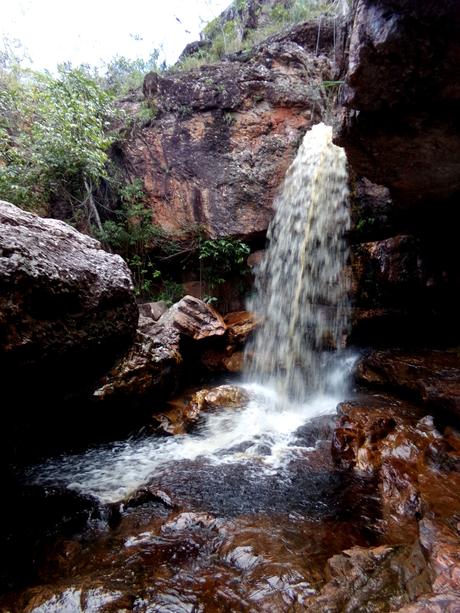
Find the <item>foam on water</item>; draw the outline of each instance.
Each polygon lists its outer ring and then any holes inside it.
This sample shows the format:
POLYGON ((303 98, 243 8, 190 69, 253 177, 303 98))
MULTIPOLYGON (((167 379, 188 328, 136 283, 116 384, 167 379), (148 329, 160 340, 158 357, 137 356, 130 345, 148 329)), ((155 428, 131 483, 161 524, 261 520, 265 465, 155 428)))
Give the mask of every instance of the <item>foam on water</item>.
MULTIPOLYGON (((243 384, 243 388, 249 393, 250 400, 247 406, 241 409, 229 409, 205 415, 201 426, 196 433, 168 438, 153 436, 122 441, 93 448, 83 454, 67 455, 53 459, 33 469, 29 475, 30 480, 43 485, 63 485, 74 490, 97 497, 103 503, 120 501, 163 471, 172 470, 175 462, 200 458, 210 465, 234 462, 253 462, 257 464, 257 472, 270 472, 280 467, 295 455, 306 450, 296 442, 295 432, 308 420, 316 416, 333 413, 340 400, 338 396, 322 394, 310 399, 307 403, 286 405, 285 400, 272 388, 258 384, 243 384)), ((340 367, 343 376, 350 367, 353 358, 348 358, 340 367)))

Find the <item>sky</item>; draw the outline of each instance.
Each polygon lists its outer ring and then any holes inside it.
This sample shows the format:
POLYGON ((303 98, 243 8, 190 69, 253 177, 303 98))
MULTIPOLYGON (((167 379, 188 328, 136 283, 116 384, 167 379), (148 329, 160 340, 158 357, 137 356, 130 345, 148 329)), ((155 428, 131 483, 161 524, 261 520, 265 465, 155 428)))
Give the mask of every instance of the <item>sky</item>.
POLYGON ((53 70, 59 62, 69 61, 76 65, 83 63, 98 65, 117 55, 133 58, 141 57, 147 59, 155 48, 161 48, 160 58, 170 64, 174 62, 186 44, 199 38, 199 32, 206 22, 216 17, 232 0, 29 0, 0 0, 0 37, 20 40, 32 61, 34 68, 53 70))

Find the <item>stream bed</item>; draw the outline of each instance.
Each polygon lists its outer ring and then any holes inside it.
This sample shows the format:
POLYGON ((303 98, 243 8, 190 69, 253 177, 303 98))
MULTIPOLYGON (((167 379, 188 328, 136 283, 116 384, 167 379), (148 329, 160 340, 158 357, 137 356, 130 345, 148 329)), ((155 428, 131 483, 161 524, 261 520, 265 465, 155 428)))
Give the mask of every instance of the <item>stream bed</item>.
POLYGON ((191 433, 177 437, 137 436, 116 443, 91 448, 83 453, 58 457, 25 470, 25 481, 45 493, 66 492, 82 502, 84 520, 76 529, 72 523, 56 531, 35 550, 33 586, 4 597, 1 610, 38 612, 79 611, 301 611, 324 582, 324 565, 331 556, 356 545, 367 546, 379 544, 379 498, 374 481, 335 468, 330 451, 338 397, 319 396, 308 403, 280 411, 276 391, 256 385, 242 385, 250 401, 243 409, 228 408, 204 415, 191 433))

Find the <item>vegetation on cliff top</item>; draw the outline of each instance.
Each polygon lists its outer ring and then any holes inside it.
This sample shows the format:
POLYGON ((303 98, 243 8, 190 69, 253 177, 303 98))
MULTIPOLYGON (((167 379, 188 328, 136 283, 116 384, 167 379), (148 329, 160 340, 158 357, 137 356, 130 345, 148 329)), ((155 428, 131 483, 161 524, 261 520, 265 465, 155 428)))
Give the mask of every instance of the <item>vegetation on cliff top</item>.
POLYGON ((335 16, 349 4, 349 0, 282 0, 275 2, 263 0, 234 0, 224 12, 206 25, 202 33, 203 44, 197 51, 180 59, 173 69, 182 70, 192 69, 204 64, 210 64, 218 62, 226 55, 244 50, 248 50, 266 38, 278 32, 285 27, 304 21, 314 19, 322 15, 335 16))

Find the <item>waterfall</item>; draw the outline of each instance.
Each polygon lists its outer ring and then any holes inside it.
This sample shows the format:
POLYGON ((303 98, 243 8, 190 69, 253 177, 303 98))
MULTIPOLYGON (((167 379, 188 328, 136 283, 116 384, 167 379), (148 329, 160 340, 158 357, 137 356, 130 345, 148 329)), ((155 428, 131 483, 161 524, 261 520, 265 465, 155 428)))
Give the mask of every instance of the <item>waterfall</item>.
MULTIPOLYGON (((337 368, 334 348, 341 348, 347 327, 347 297, 348 287, 344 270, 348 257, 344 234, 348 227, 346 158, 343 151, 331 143, 331 128, 320 123, 308 132, 288 173, 276 206, 276 213, 269 232, 269 248, 257 277, 257 288, 251 307, 263 316, 264 324, 248 352, 254 355, 250 365, 250 382, 243 385, 250 399, 246 407, 206 413, 197 429, 190 434, 165 438, 146 435, 95 447, 83 453, 51 459, 42 465, 29 469, 28 480, 46 486, 58 484, 97 497, 103 502, 117 502, 154 478, 161 481, 166 475, 188 474, 190 462, 199 462, 199 472, 185 478, 194 485, 198 475, 212 475, 217 465, 219 481, 226 482, 222 475, 234 465, 244 466, 251 478, 260 485, 263 479, 288 474, 292 458, 303 457, 313 449, 311 440, 303 439, 302 426, 313 418, 333 413, 343 394, 340 384, 350 367, 350 357, 346 357, 337 368)), ((280 477, 282 483, 290 481, 280 477)))
POLYGON ((261 316, 263 323, 247 353, 249 379, 276 387, 283 396, 297 402, 302 402, 309 396, 326 391, 335 355, 331 349, 342 349, 348 325, 348 303, 349 283, 345 270, 348 257, 347 244, 344 237, 350 223, 349 215, 346 158, 344 151, 332 143, 332 128, 321 123, 306 133, 297 155, 289 169, 275 205, 275 214, 268 231, 269 245, 263 261, 256 272, 255 291, 248 308, 261 316))

